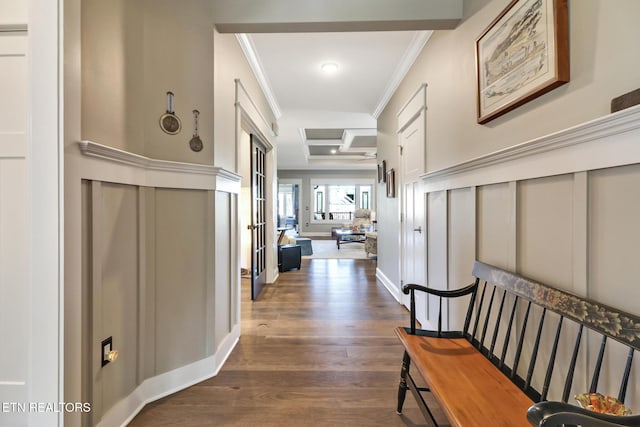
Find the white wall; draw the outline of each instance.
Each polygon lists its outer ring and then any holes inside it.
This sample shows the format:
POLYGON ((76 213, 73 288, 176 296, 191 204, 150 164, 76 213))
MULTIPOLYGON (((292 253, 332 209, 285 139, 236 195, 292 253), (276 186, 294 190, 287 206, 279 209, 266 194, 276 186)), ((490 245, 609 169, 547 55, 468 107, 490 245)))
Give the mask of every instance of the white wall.
MULTIPOLYGON (((571 82, 484 125, 476 124, 474 40, 509 1, 465 1, 465 19, 455 31, 436 31, 379 119, 378 153, 392 168, 399 164, 396 114, 422 82, 427 84, 427 174, 423 176, 428 233, 426 252, 442 256, 442 248, 447 248, 444 262, 427 261, 428 278, 440 278, 427 286, 452 289, 471 283, 470 270, 474 257, 637 314, 637 264, 630 259, 638 236, 636 191, 640 158, 637 148, 639 107, 608 116, 611 99, 640 87, 637 70, 640 60, 637 49, 631 45, 640 34, 631 17, 640 13, 640 3, 632 1, 618 2, 614 11, 606 1, 569 2, 571 82), (499 156, 488 155, 497 150, 508 150, 499 156)), ((400 280, 394 245, 401 223, 388 220, 399 207, 397 199, 379 199, 380 223, 378 239, 391 244, 378 246, 378 276, 398 287, 400 280)), ((624 352, 611 346, 598 392, 616 394, 624 352)), ((574 384, 574 393, 586 390, 596 343, 586 339, 586 350, 574 384)), ((564 328, 559 357, 561 365, 567 361, 574 328, 564 328)), ((638 378, 633 378, 626 403, 636 408, 640 403, 638 378)), ((450 324, 459 325, 465 308, 455 304, 447 306, 450 324)), ((562 367, 554 372, 551 399, 559 398, 557 383, 562 382, 562 367)), ((552 339, 545 327, 541 355, 548 356, 552 339)), ((534 373, 534 386, 541 386, 541 373, 534 373)))
MULTIPOLYGON (((640 34, 640 30, 633 20, 640 12, 640 3, 633 0, 618 1, 614 9, 605 0, 587 0, 569 3, 571 82, 524 105, 484 125, 476 124, 475 39, 509 2, 508 0, 466 0, 463 21, 455 30, 435 32, 380 117, 378 123, 378 157, 387 160, 388 167, 396 167, 400 162, 397 147, 397 112, 422 83, 427 83, 427 130, 426 143, 427 171, 433 171, 593 119, 609 113, 610 99, 640 87, 639 74, 632 71, 640 68, 640 56, 634 42, 640 34)), ((388 221, 399 208, 398 199, 380 198, 378 207, 380 220, 379 240, 393 242, 400 229, 398 220, 388 221)), ((394 249, 382 245, 378 255, 378 269, 397 285, 400 279, 394 249)))
MULTIPOLYGON (((234 36, 217 36, 213 28, 210 2, 128 1, 65 0, 65 128, 65 359, 65 400, 70 401, 96 400, 96 411, 84 422, 120 425, 149 401, 216 374, 239 336, 239 272, 238 197, 241 177, 237 175, 236 122, 236 81, 240 77, 251 93, 253 104, 264 118, 272 116, 234 36), (122 359, 104 368, 95 365, 92 350, 105 337, 114 336, 114 347, 123 346, 122 359), (177 135, 164 134, 157 123, 166 109, 166 94, 169 89, 175 93, 175 111, 182 120, 183 130, 177 135), (199 154, 190 150, 188 144, 193 132, 191 110, 200 110, 199 132, 205 147, 199 154), (100 235, 102 253, 86 253, 82 246, 100 235), (124 271, 118 271, 119 256, 130 251, 137 254, 124 271), (133 303, 112 289, 138 289, 138 302, 133 303), (88 295, 107 290, 111 296, 88 306, 88 295), (83 179, 104 190, 100 197, 83 190, 83 179), (131 319, 130 328, 122 330, 118 319, 131 319), (81 154, 79 140, 93 140, 81 154), (102 208, 86 211, 87 199, 102 208), (102 284, 92 270, 99 267, 102 284)), ((83 421, 78 414, 65 414, 66 425, 80 425, 83 421)))
POLYGON ((198 0, 183 4, 171 1, 116 1, 90 0, 82 3, 82 106, 82 138, 158 159, 213 164, 214 113, 212 96, 214 63, 212 18, 209 2, 198 0), (176 135, 168 135, 159 127, 159 119, 167 110, 167 90, 174 93, 174 109, 182 124, 182 130, 176 135), (203 151, 195 152, 190 149, 188 143, 193 133, 193 109, 199 110, 199 131, 203 144, 203 151))
POLYGON ((214 53, 215 57, 214 66, 214 105, 217 124, 214 129, 215 149, 214 157, 216 165, 231 170, 237 170, 238 155, 235 143, 237 130, 233 125, 236 121, 236 89, 233 84, 234 80, 239 79, 255 106, 244 106, 254 108, 260 117, 252 118, 265 137, 271 138, 270 131, 275 118, 263 93, 240 47, 234 34, 221 34, 214 30, 214 53))

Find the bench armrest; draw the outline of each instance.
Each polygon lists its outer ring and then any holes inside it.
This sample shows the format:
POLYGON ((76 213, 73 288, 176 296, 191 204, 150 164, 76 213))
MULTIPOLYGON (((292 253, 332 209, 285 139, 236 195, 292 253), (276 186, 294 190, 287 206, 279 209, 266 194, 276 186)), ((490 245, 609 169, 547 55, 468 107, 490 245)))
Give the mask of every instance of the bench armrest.
POLYGON ((420 291, 425 292, 432 295, 449 298, 453 298, 463 296, 472 293, 476 289, 477 285, 474 283, 465 287, 453 290, 439 290, 425 287, 420 285, 414 284, 407 284, 402 287, 402 291, 405 295, 409 295, 412 290, 416 290, 420 291))
POLYGON ((601 414, 566 403, 551 401, 544 401, 531 406, 527 412, 527 418, 532 426, 541 427, 558 427, 564 424, 573 425, 579 425, 583 427, 628 427, 640 425, 640 415, 630 416, 620 416, 601 414))
POLYGON ((402 292, 406 295, 410 295, 410 327, 409 334, 416 335, 416 321, 415 298, 415 291, 420 291, 431 295, 438 296, 440 301, 439 307, 438 320, 437 336, 442 336, 442 298, 455 298, 471 294, 472 296, 466 317, 464 331, 462 335, 466 334, 471 314, 471 311, 475 297, 475 293, 477 289, 479 281, 477 278, 474 283, 462 288, 451 290, 441 290, 430 288, 415 284, 407 284, 402 287, 402 292))

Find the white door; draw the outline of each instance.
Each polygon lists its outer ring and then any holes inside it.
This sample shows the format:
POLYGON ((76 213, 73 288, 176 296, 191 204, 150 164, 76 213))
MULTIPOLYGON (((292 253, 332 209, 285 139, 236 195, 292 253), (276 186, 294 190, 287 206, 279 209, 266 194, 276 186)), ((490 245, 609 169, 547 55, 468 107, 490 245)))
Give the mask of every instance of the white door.
MULTIPOLYGON (((426 266, 425 243, 424 202, 419 181, 411 181, 403 185, 403 200, 404 220, 402 224, 403 248, 403 264, 402 268, 403 276, 403 284, 414 283, 425 286, 425 264, 426 266)), ((426 318, 426 300, 423 292, 416 294, 416 317, 423 325, 426 318)), ((403 295, 403 303, 409 309, 410 298, 403 295)))
MULTIPOLYGON (((425 172, 425 155, 426 113, 423 102, 413 102, 424 100, 425 86, 407 106, 414 106, 418 110, 414 113, 404 110, 400 115, 399 130, 399 143, 401 147, 401 175, 402 189, 401 194, 402 200, 401 207, 402 211, 401 236, 401 284, 414 283, 427 286, 426 279, 425 210, 425 200, 421 185, 420 175, 425 172), (406 118, 403 123, 401 118, 406 118)), ((427 302, 424 294, 420 293, 416 295, 416 316, 419 321, 424 324, 427 318, 427 302)), ((409 308, 410 304, 409 296, 402 295, 402 303, 409 308)))
MULTIPOLYGON (((28 37, 25 32, 4 32, 0 38, 0 92, 4 101, 0 104, 0 334, 4 351, 0 356, 0 402, 28 402, 29 380, 28 364, 30 328, 29 248, 30 192, 28 176, 28 141, 27 137, 28 117, 28 61, 27 57, 28 37)), ((27 412, 5 406, 4 410, 0 412, 0 425, 27 425, 27 412)))

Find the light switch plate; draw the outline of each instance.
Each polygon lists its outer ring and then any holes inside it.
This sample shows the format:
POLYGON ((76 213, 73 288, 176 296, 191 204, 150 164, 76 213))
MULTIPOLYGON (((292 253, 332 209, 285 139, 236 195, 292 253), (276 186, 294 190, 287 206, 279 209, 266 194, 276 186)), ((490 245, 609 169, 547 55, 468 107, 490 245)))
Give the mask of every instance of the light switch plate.
POLYGON ((102 348, 101 357, 101 364, 103 367, 106 365, 110 363, 110 361, 108 358, 109 353, 112 351, 113 347, 112 341, 112 337, 110 336, 101 342, 101 350, 102 348))

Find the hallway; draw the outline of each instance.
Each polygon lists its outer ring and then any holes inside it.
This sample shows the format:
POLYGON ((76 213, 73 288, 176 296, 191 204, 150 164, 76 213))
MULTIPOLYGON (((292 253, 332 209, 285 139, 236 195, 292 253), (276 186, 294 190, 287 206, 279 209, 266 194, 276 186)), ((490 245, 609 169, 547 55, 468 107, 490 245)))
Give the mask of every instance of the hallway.
POLYGON ((402 350, 393 333, 394 326, 408 322, 408 314, 375 279, 376 262, 372 260, 303 259, 302 269, 282 273, 277 283, 267 287, 259 300, 253 303, 249 302, 249 282, 243 279, 242 337, 218 376, 149 405, 134 419, 130 426, 419 426, 424 422, 412 397, 407 395, 404 416, 394 413, 402 350))

